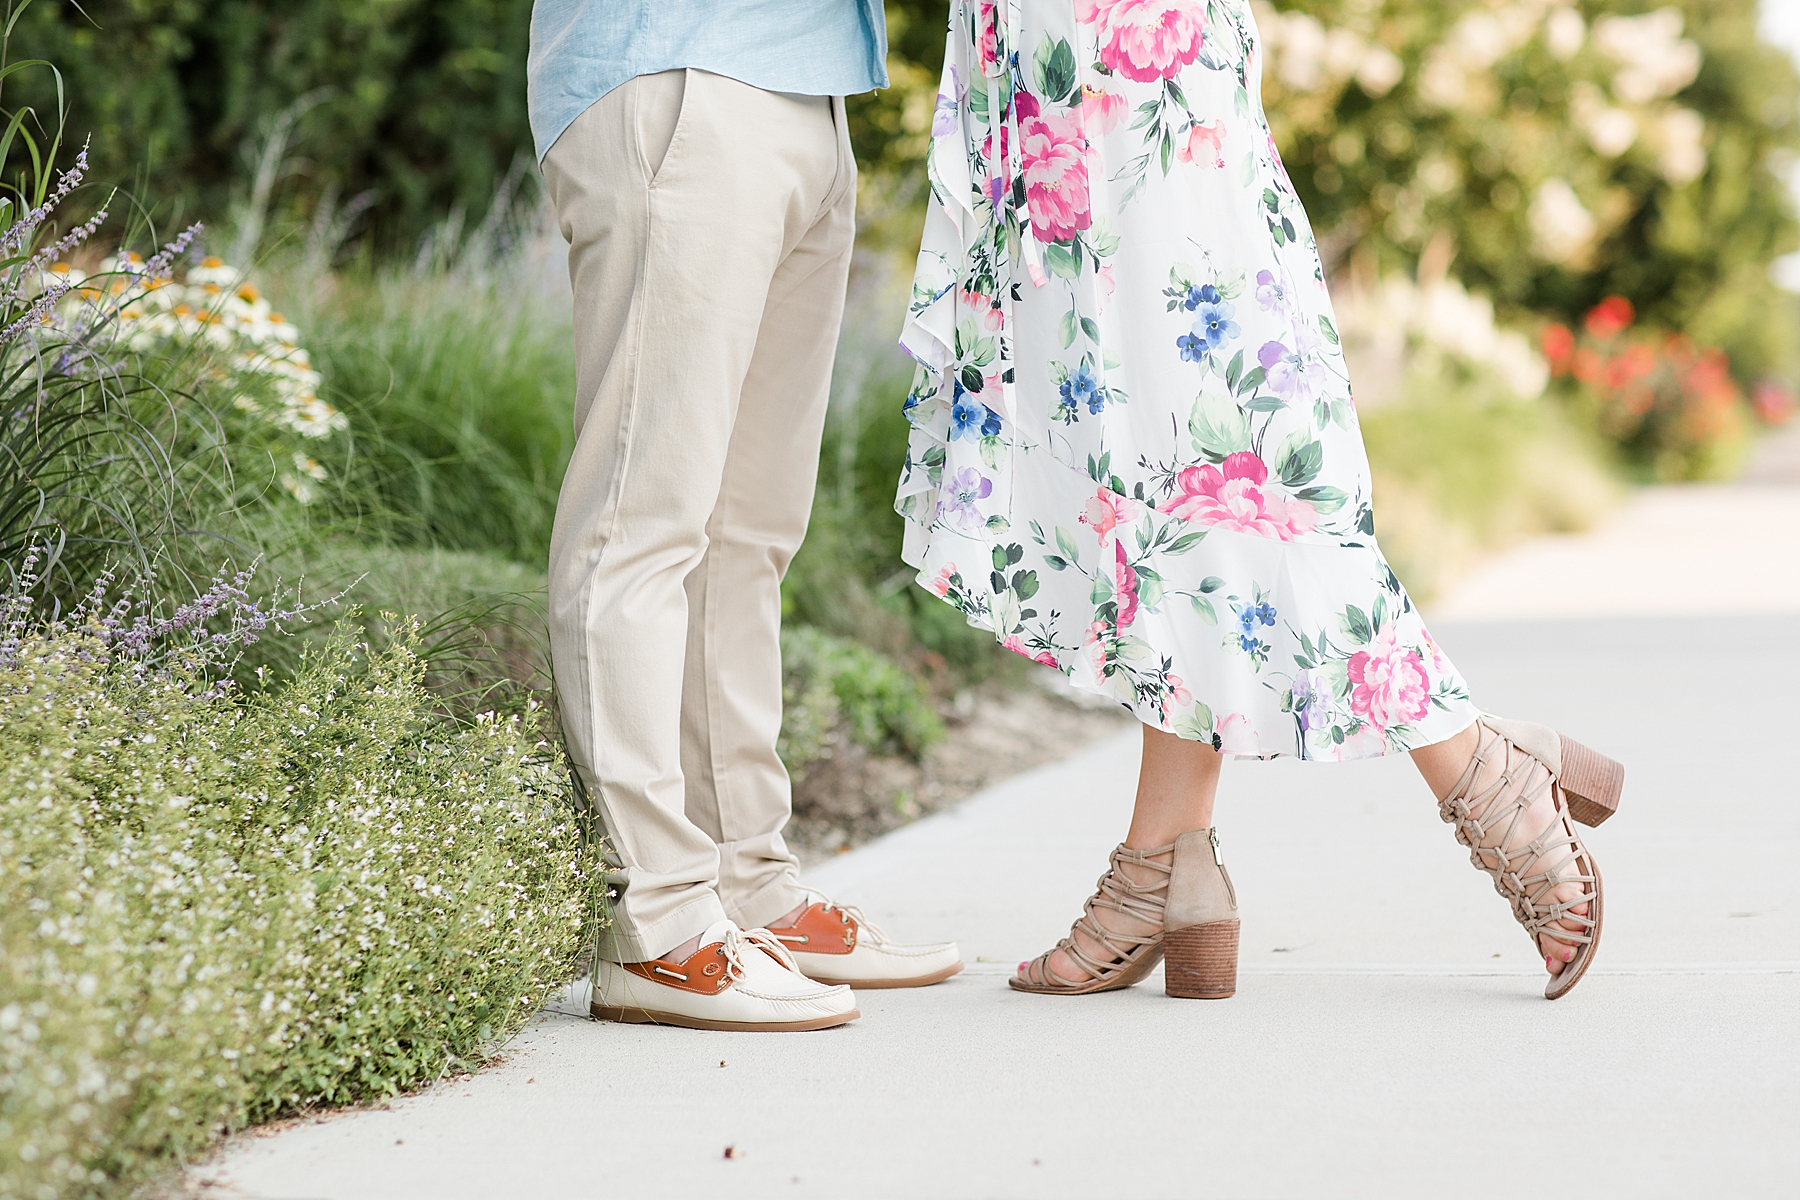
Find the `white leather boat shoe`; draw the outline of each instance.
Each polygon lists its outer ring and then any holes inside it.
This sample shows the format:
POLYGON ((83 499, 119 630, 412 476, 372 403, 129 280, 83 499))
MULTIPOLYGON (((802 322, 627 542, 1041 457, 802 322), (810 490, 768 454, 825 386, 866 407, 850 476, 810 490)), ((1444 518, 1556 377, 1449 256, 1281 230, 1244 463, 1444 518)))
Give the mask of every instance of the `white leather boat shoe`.
POLYGON ((891 988, 925 986, 945 980, 964 969, 956 942, 909 945, 895 943, 853 906, 836 905, 817 892, 809 892, 807 905, 793 924, 770 928, 768 932, 785 945, 802 973, 817 981, 861 988, 891 988))
POLYGON ((849 987, 816 981, 801 973, 787 950, 767 929, 741 930, 730 920, 720 920, 701 934, 699 949, 682 961, 656 959, 638 963, 601 962, 589 1011, 596 1019, 738 1032, 815 1030, 841 1025, 861 1016, 849 987))

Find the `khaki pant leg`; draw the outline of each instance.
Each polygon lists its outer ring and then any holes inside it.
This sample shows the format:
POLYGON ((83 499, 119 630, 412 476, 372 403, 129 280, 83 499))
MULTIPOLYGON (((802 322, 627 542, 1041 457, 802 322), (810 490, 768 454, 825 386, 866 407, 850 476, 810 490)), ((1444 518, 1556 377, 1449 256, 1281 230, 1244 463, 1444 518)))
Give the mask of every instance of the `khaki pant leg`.
POLYGON ((688 817, 720 844, 719 893, 728 915, 746 928, 763 925, 801 903, 796 862, 780 834, 791 813, 791 782, 775 748, 781 725, 780 583, 806 532, 817 477, 818 455, 855 231, 855 164, 838 99, 832 101, 839 151, 838 187, 818 212, 816 222, 774 274, 729 446, 720 496, 708 526, 709 547, 703 563, 687 579, 690 619, 683 701, 683 763, 688 817))
MULTIPOLYGON (((719 497, 740 398, 760 337, 764 307, 778 270, 805 238, 837 181, 839 154, 829 101, 767 92, 692 69, 637 78, 610 93, 576 120, 547 156, 543 171, 569 250, 575 301, 578 383, 575 448, 559 500, 549 560, 550 632, 560 711, 569 752, 613 845, 614 920, 604 954, 626 962, 659 956, 725 915, 716 891, 720 855, 712 837, 687 818, 681 760, 681 696, 689 613, 684 581, 706 555, 708 526, 719 497)), ((803 460, 817 448, 780 446, 803 460)))

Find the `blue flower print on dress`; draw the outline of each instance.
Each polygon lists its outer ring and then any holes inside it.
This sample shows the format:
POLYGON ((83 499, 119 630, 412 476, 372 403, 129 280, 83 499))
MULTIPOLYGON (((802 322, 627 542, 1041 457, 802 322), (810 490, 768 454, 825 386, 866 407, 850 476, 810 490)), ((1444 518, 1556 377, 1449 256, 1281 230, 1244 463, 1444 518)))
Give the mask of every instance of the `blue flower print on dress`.
POLYGON ((1176 291, 1180 307, 1197 315, 1190 333, 1177 337, 1177 345, 1183 361, 1200 362, 1211 352, 1216 352, 1242 332, 1234 317, 1235 308, 1213 284, 1190 285, 1184 293, 1176 291))
POLYGON ((1196 309, 1196 320, 1192 331, 1194 336, 1203 338, 1211 349, 1217 350, 1239 335, 1240 327, 1232 318, 1235 306, 1223 299, 1210 284, 1200 289, 1201 293, 1210 293, 1196 309))
POLYGON ((1085 404, 1090 414, 1099 414, 1104 408, 1107 398, 1106 391, 1095 376, 1090 363, 1084 361, 1060 386, 1061 405, 1072 416, 1080 405, 1085 404))
POLYGON ((1001 418, 985 405, 969 396, 959 385, 956 390, 956 398, 952 406, 950 433, 951 439, 964 438, 973 440, 998 434, 1001 428, 1001 418))
POLYGON ((1272 627, 1276 624, 1277 610, 1259 594, 1254 601, 1241 602, 1234 596, 1228 600, 1236 617, 1238 630, 1235 637, 1238 648, 1260 663, 1266 659, 1269 647, 1258 635, 1261 627, 1272 627))

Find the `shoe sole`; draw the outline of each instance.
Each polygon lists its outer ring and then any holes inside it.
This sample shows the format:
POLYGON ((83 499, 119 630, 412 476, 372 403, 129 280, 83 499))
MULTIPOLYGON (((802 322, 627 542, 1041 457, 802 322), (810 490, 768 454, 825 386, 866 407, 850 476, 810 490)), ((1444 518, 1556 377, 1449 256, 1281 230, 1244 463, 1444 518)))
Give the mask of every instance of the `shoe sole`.
POLYGON ((732 1032, 798 1032, 819 1030, 843 1025, 860 1017, 860 1011, 854 1008, 847 1013, 788 1022, 751 1022, 721 1021, 642 1009, 605 1006, 591 1002, 589 1015, 599 1020, 623 1023, 663 1025, 702 1030, 732 1032))
POLYGON ((965 965, 959 961, 951 966, 926 976, 897 979, 852 980, 821 977, 809 974, 802 965, 801 973, 815 982, 846 986, 864 990, 921 987, 941 982, 961 972, 965 965))

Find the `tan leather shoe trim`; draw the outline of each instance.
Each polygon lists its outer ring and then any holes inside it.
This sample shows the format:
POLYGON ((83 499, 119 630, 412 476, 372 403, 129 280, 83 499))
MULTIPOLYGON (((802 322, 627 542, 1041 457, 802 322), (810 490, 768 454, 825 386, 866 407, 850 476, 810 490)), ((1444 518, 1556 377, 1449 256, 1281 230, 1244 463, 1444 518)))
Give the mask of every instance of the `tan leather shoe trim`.
POLYGON ((624 970, 656 983, 702 995, 716 995, 731 985, 732 977, 722 943, 712 943, 698 949, 687 959, 679 962, 663 959, 619 964, 624 970))
POLYGON ((831 980, 827 982, 850 987, 854 990, 889 989, 894 988, 922 987, 944 981, 961 972, 965 965, 959 961, 950 966, 928 975, 912 977, 864 980, 831 980))
POLYGON ((848 1012, 790 1021, 752 1022, 715 1020, 643 1009, 605 1006, 595 1002, 590 1004, 590 1015, 599 1020, 627 1023, 651 1024, 705 1030, 736 1032, 791 1032, 816 1030, 837 1027, 860 1018, 860 1010, 852 1008, 848 1012))
POLYGON ((851 953, 856 946, 859 928, 856 921, 840 910, 817 902, 806 907, 793 925, 770 930, 792 954, 802 953, 842 955, 851 953))

